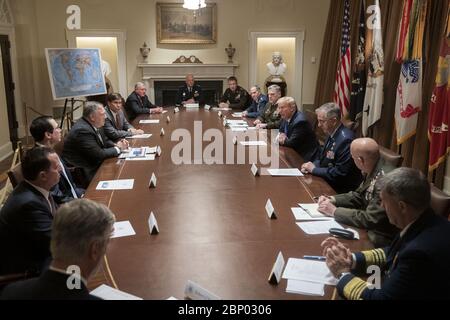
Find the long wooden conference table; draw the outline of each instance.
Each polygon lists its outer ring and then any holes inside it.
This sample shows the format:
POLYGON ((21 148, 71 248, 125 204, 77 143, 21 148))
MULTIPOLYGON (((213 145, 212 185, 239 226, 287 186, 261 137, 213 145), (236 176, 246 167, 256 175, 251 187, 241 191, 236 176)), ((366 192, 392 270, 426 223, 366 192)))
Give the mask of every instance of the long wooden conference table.
MULTIPOLYGON (((214 165, 202 164, 173 164, 171 157, 172 150, 180 141, 171 141, 171 133, 177 129, 186 129, 194 137, 195 121, 201 121, 203 132, 209 129, 216 129, 226 133, 217 111, 182 109, 179 113, 174 113, 172 108, 167 114, 141 116, 134 121, 134 126, 152 134, 150 139, 130 140, 130 146, 161 146, 162 154, 153 161, 127 161, 114 158, 104 162, 87 190, 86 197, 105 204, 115 213, 117 221, 130 221, 135 231, 135 236, 111 239, 104 263, 99 273, 90 284, 91 288, 103 283, 145 299, 165 299, 172 296, 183 300, 186 283, 191 280, 224 299, 317 299, 306 296, 286 293, 286 279, 276 285, 268 284, 268 276, 280 250, 286 261, 290 257, 300 258, 304 255, 321 255, 320 244, 328 235, 307 236, 296 224, 291 209, 301 203, 313 203, 313 196, 335 193, 323 179, 308 175, 304 177, 274 177, 267 175, 256 177, 251 173, 251 163, 214 165), (96 191, 99 180, 134 179, 134 190, 112 191, 96 191), (150 235, 148 223, 150 212, 155 213, 160 233, 156 235, 150 235), (270 198, 277 214, 277 219, 269 219, 265 210, 266 200, 270 198), (153 172, 157 177, 157 187, 150 189, 148 184, 153 172), (138 124, 143 119, 160 119, 160 124, 138 124), (164 136, 159 135, 162 127, 165 132, 164 136), (166 122, 167 116, 171 118, 171 122, 166 122)), ((291 149, 281 147, 279 152, 280 168, 300 168, 303 160, 291 149)), ((361 241, 343 241, 353 250, 372 248, 365 232, 360 230, 361 241)), ((332 299, 334 288, 326 286, 325 296, 319 299, 332 299)), ((191 158, 198 161, 198 155, 192 150, 191 158)), ((203 142, 204 149, 211 142, 203 142)), ((231 113, 223 112, 230 119, 231 113)))

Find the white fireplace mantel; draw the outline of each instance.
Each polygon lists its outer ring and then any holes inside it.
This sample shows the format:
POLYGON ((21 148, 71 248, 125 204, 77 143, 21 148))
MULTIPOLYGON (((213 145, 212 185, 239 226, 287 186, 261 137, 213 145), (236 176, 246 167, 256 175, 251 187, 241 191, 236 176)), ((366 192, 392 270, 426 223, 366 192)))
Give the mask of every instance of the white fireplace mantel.
POLYGON ((227 84, 225 80, 229 77, 235 75, 235 70, 240 66, 237 64, 184 64, 180 63, 174 64, 154 64, 140 63, 137 67, 142 69, 142 78, 144 82, 147 82, 149 90, 148 94, 149 94, 151 100, 155 101, 154 84, 155 81, 163 81, 184 80, 187 74, 192 73, 197 80, 223 80, 224 91, 227 87, 227 84))

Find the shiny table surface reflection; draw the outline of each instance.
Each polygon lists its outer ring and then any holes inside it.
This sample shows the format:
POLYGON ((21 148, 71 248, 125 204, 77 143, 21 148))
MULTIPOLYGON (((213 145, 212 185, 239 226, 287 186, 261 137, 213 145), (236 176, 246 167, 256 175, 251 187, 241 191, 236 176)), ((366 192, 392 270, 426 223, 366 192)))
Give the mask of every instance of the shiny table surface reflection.
MULTIPOLYGON (((313 202, 313 196, 335 193, 322 179, 310 176, 302 177, 274 177, 263 175, 255 178, 250 171, 251 163, 241 164, 183 164, 177 165, 172 162, 172 150, 180 141, 170 141, 175 129, 184 129, 191 134, 191 140, 199 139, 198 129, 201 125, 200 138, 209 129, 226 134, 217 111, 195 110, 183 110, 175 115, 171 109, 167 114, 142 116, 135 120, 134 126, 154 135, 149 139, 130 140, 130 146, 161 146, 163 154, 154 161, 124 161, 116 158, 105 160, 88 189, 85 197, 106 204, 116 215, 117 222, 129 220, 136 232, 136 236, 111 239, 103 268, 105 278, 100 281, 134 295, 147 299, 165 299, 172 296, 182 299, 187 281, 192 280, 224 299, 331 299, 333 292, 333 287, 327 287, 325 297, 311 297, 286 293, 286 279, 276 286, 268 284, 268 276, 278 254, 282 252, 286 261, 290 257, 301 258, 304 254, 321 255, 320 244, 328 235, 309 236, 305 234, 296 224, 290 208, 301 202, 313 202), (100 180, 135 179, 133 190, 117 191, 100 191, 94 190, 100 180), (159 235, 150 235, 147 221, 152 210, 155 214, 160 231, 159 235), (268 197, 272 200, 278 219, 269 220, 264 208, 268 197), (153 172, 157 175, 157 189, 148 188, 150 178, 153 172), (142 119, 160 119, 160 124, 138 124, 142 119), (165 136, 160 136, 161 128, 165 129, 165 136), (167 115, 172 119, 166 122, 167 115)), ((302 160, 293 150, 281 147, 279 151, 279 165, 283 168, 300 168, 302 160)), ((356 241, 343 241, 353 250, 372 247, 365 233, 360 231, 362 240, 356 241)), ((192 162, 201 160, 204 155, 193 147, 191 151, 192 162)), ((211 142, 200 142, 204 150, 211 142)), ((224 113, 230 118, 232 113, 224 113)))

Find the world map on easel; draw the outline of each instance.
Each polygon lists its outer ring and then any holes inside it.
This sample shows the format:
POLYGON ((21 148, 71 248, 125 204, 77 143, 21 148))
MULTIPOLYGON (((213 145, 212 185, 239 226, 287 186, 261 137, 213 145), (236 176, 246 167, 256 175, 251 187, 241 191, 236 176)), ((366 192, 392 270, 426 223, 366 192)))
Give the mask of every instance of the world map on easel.
POLYGON ((106 93, 105 79, 102 73, 100 49, 71 49, 63 48, 61 49, 46 49, 47 64, 50 78, 52 93, 54 99, 63 99, 102 94, 106 93))

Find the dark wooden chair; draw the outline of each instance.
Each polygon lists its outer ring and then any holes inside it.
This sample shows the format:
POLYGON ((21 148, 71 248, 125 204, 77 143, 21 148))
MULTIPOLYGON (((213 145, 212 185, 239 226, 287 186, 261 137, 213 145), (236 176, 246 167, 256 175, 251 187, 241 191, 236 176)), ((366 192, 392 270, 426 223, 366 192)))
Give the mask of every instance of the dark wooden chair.
POLYGON ((431 206, 435 212, 435 213, 444 217, 448 219, 450 214, 450 195, 447 194, 433 185, 431 185, 431 206))
POLYGON ((7 173, 12 186, 14 188, 21 182, 24 180, 22 173, 21 167, 21 163, 20 162, 8 170, 8 172, 7 173))
POLYGON ((396 168, 400 167, 402 164, 404 159, 403 156, 402 156, 391 150, 384 147, 380 146, 380 154, 381 158, 385 160, 385 162, 390 164, 396 168))

